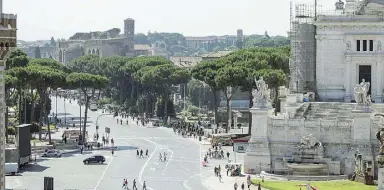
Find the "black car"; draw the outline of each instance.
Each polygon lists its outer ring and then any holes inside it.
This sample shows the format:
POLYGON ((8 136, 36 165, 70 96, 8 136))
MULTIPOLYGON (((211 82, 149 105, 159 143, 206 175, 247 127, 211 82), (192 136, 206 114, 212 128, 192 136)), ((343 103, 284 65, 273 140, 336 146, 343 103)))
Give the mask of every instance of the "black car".
POLYGON ((99 163, 101 164, 105 162, 105 157, 100 155, 94 155, 94 156, 84 159, 83 162, 84 164, 95 163, 99 163))

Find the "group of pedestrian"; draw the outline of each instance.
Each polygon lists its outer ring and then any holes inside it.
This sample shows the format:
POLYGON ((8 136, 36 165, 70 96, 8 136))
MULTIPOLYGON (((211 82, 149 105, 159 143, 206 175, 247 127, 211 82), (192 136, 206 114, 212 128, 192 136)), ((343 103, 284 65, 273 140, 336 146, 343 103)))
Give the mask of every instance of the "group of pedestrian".
POLYGON ((214 168, 214 172, 216 177, 218 177, 220 182, 221 182, 222 177, 221 174, 221 167, 219 164, 219 166, 214 168))
MULTIPOLYGON (((140 150, 141 151, 137 150, 137 157, 140 158, 144 158, 143 152, 144 153, 142 149, 140 150)), ((149 157, 148 150, 148 148, 145 153, 145 157, 149 157)))
MULTIPOLYGON (((250 190, 250 188, 251 184, 252 184, 250 175, 248 175, 247 178, 247 184, 248 190, 250 190)), ((243 181, 241 185, 241 190, 244 190, 245 189, 245 185, 243 181)), ((237 182, 235 182, 234 185, 234 190, 237 190, 238 186, 237 182)), ((258 183, 258 190, 261 190, 261 185, 262 184, 258 183)))
MULTIPOLYGON (((128 185, 128 181, 127 179, 123 179, 123 183, 122 188, 125 189, 129 189, 128 185)), ((132 190, 137 190, 136 182, 135 178, 133 181, 132 190)), ((147 190, 146 183, 144 180, 143 185, 143 190, 147 190)))
POLYGON ((167 155, 165 151, 162 156, 161 152, 160 154, 159 152, 159 160, 163 162, 164 161, 165 163, 166 159, 166 155, 167 155), (163 155, 164 155, 164 156, 163 157, 163 155))

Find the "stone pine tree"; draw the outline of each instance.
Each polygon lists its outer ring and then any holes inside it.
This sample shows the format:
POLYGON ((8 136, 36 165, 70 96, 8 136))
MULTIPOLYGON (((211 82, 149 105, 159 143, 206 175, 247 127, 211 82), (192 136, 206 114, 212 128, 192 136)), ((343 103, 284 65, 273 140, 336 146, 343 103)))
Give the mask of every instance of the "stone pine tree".
POLYGON ((35 58, 41 58, 41 53, 40 48, 38 45, 35 49, 35 58))

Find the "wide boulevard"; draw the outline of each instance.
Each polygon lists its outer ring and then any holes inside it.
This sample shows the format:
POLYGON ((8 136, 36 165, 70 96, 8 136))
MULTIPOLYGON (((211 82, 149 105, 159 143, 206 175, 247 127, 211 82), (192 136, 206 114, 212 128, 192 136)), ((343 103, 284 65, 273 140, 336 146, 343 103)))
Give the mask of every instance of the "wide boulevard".
MULTIPOLYGON (((146 180, 147 189, 151 190, 207 190, 206 186, 202 184, 201 151, 201 145, 195 140, 187 139, 175 134, 168 128, 147 126, 148 127, 137 126, 135 121, 130 120, 126 125, 126 119, 123 119, 123 124, 117 123, 117 119, 110 115, 102 115, 101 111, 88 111, 88 124, 87 131, 91 138, 96 131, 96 119, 98 116, 99 131, 100 137, 104 135, 105 127, 110 127, 110 138, 113 138, 118 149, 113 157, 110 150, 99 150, 87 151, 83 154, 78 153, 74 153, 66 155, 61 158, 52 158, 41 160, 32 165, 30 169, 20 174, 20 176, 7 176, 6 183, 7 188, 12 189, 24 189, 39 190, 43 189, 43 177, 46 176, 54 177, 55 189, 62 190, 66 189, 91 190, 107 190, 120 189, 123 183, 123 179, 128 179, 128 183, 129 189, 132 189, 132 180, 136 179, 138 189, 142 189, 142 183, 146 180), (106 159, 106 163, 101 165, 97 164, 93 165, 83 165, 83 159, 95 154, 105 155, 106 159), (148 149, 150 155, 146 158, 137 158, 136 153, 137 149, 144 152, 148 149), (167 157, 167 161, 159 161, 159 153, 163 154, 166 153, 167 157)), ((57 101, 57 110, 58 116, 64 123, 65 111, 66 113, 66 119, 68 123, 79 121, 80 110, 78 105, 74 102, 70 103, 59 98, 57 101)), ((56 113, 56 99, 52 97, 52 111, 56 113)))

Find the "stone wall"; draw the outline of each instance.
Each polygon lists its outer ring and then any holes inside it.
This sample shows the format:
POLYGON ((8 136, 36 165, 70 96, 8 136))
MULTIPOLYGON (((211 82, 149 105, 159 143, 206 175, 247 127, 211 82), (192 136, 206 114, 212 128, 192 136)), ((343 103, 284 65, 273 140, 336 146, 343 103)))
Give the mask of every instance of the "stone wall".
MULTIPOLYGON (((353 156, 357 147, 358 147, 361 153, 365 155, 372 155, 372 148, 363 146, 371 146, 371 142, 362 143, 359 147, 354 145, 353 134, 353 120, 326 120, 308 121, 304 119, 277 119, 269 118, 268 123, 268 136, 270 143, 270 148, 272 159, 272 168, 278 170, 284 168, 284 158, 289 158, 295 150, 299 143, 302 137, 311 134, 319 140, 324 145, 324 158, 329 158, 327 163, 339 166, 341 169, 330 170, 331 173, 335 173, 339 170, 341 174, 349 174, 353 173, 354 162, 353 161, 353 156)), ((377 126, 371 125, 371 129, 366 129, 371 131, 371 138, 376 139, 375 134, 377 126)), ((367 156, 368 161, 373 158, 371 157, 367 156)), ((375 142, 378 140, 372 141, 375 142)))

